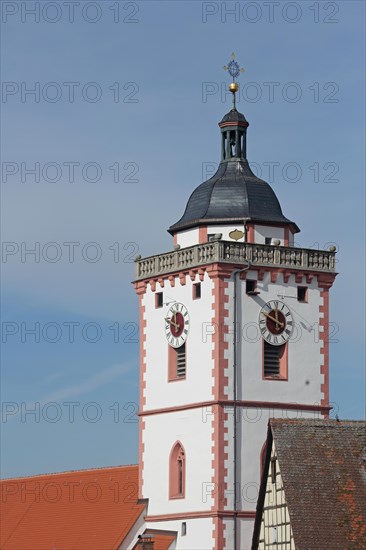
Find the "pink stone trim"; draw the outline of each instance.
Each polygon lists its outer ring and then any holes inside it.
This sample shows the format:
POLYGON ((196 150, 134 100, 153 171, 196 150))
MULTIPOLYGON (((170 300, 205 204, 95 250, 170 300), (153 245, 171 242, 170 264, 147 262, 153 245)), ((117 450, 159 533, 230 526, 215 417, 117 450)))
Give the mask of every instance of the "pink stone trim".
MULTIPOLYGON (((323 274, 318 276, 318 284, 321 289, 320 295, 323 300, 323 304, 319 308, 319 313, 323 313, 323 318, 319 318, 319 325, 323 327, 323 332, 321 332, 319 337, 322 344, 320 352, 323 357, 323 363, 320 368, 320 372, 324 376, 324 380, 321 386, 321 390, 323 394, 323 398, 321 400, 321 406, 325 407, 329 407, 329 289, 332 285, 336 275, 327 275, 323 274)), ((329 413, 325 416, 328 417, 329 413)))
MULTIPOLYGON (((284 402, 252 401, 238 400, 236 403, 238 407, 247 408, 255 408, 293 410, 298 410, 318 412, 323 413, 329 410, 332 407, 313 404, 308 404, 292 402, 293 403, 284 402)), ((219 406, 220 411, 226 406, 230 408, 234 405, 234 400, 213 400, 211 401, 199 402, 157 409, 152 409, 139 412, 139 416, 144 417, 159 414, 167 414, 169 413, 200 408, 219 406)))
POLYGON ((184 448, 180 441, 177 441, 173 446, 170 454, 169 461, 169 499, 185 498, 185 482, 186 460, 186 456, 184 448), (177 464, 179 459, 181 459, 183 464, 182 473, 183 480, 182 481, 182 493, 179 493, 179 474, 177 464))
POLYGON ((208 233, 207 226, 200 226, 199 229, 199 244, 202 244, 208 242, 208 233))
MULTIPOLYGON (((139 298, 140 331, 140 395, 139 399, 140 403, 140 411, 143 411, 146 405, 146 398, 145 394, 146 386, 146 352, 145 348, 146 336, 146 327, 147 323, 145 317, 145 307, 143 304, 143 298, 146 291, 146 283, 136 283, 135 286, 136 292, 139 298)), ((139 498, 143 498, 142 488, 143 486, 143 477, 144 461, 143 463, 144 449, 143 434, 145 427, 145 419, 141 417, 139 424, 139 498)))
MULTIPOLYGON (((204 518, 231 518, 235 516, 233 511, 211 511, 193 511, 181 513, 175 513, 171 514, 159 515, 145 516, 145 522, 157 522, 175 520, 193 519, 204 518)), ((254 519, 256 515, 256 511, 238 511, 237 514, 238 517, 246 519, 254 519)), ((223 548, 218 549, 223 550, 223 548)))
MULTIPOLYGON (((212 511, 216 512, 227 505, 227 500, 224 496, 227 488, 227 481, 228 471, 225 467, 225 461, 228 457, 227 447, 228 443, 225 437, 227 430, 225 426, 228 416, 221 405, 215 404, 213 408, 213 414, 212 427, 213 431, 212 440, 212 467, 214 472, 211 480, 214 486, 222 488, 222 491, 214 491, 212 511)), ((213 279, 213 313, 212 322, 215 327, 222 327, 224 334, 228 332, 227 320, 229 312, 225 305, 229 303, 229 297, 226 292, 228 288, 228 282, 224 279, 230 276, 231 272, 216 264, 209 272, 209 276, 213 279)), ((224 401, 228 399, 225 390, 228 386, 228 379, 224 372, 228 367, 228 361, 225 357, 225 352, 228 348, 228 343, 222 338, 221 329, 212 334, 213 346, 212 356, 213 360, 213 369, 212 374, 214 383, 212 393, 213 399, 224 401)), ((215 542, 214 550, 221 550, 225 548, 225 523, 221 517, 216 516, 213 523, 213 535, 215 542)))
POLYGON ((255 243, 255 236, 254 225, 252 224, 247 224, 247 242, 250 243, 255 243))

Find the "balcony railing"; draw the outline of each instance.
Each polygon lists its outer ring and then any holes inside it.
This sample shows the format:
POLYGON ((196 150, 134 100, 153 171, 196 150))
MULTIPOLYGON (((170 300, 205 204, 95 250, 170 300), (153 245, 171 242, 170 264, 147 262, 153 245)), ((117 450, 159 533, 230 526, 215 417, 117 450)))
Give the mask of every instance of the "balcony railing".
POLYGON ((275 246, 271 245, 242 243, 234 243, 226 241, 216 241, 202 244, 136 260, 136 280, 159 276, 178 271, 188 270, 192 268, 214 263, 228 263, 240 265, 250 263, 255 267, 271 267, 296 269, 304 271, 313 271, 329 273, 335 273, 335 251, 326 251, 322 250, 275 246))

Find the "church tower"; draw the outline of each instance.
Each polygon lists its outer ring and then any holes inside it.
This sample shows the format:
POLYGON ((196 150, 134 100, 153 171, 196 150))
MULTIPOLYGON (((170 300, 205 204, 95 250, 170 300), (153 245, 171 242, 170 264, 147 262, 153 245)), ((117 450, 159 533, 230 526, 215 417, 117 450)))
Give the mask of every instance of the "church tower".
POLYGON ((296 223, 285 217, 273 189, 251 171, 247 158, 247 119, 236 110, 235 99, 239 66, 233 57, 228 66, 233 81, 229 87, 233 94, 233 108, 221 119, 221 162, 214 176, 197 187, 191 195, 181 219, 167 230, 172 236, 172 250, 155 256, 136 259, 135 288, 139 298, 140 318, 140 390, 139 497, 148 500, 148 511, 145 520, 148 528, 178 532, 176 550, 250 550, 252 534, 268 421, 269 417, 290 418, 323 418, 329 414, 329 356, 328 352, 329 310, 328 292, 335 278, 335 249, 319 251, 294 246, 294 235, 300 231, 296 223))

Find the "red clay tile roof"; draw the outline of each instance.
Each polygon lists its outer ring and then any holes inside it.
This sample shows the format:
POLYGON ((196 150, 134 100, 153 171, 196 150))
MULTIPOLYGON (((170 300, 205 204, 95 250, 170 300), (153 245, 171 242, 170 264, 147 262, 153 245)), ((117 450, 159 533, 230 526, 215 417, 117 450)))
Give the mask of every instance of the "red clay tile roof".
POLYGON ((366 434, 364 421, 292 420, 271 419, 269 424, 275 444, 294 536, 296 550, 323 550, 327 549, 338 550, 364 550, 366 546, 366 434))
MULTIPOLYGON (((151 529, 147 529, 144 534, 149 534, 153 535, 154 546, 154 550, 168 550, 172 544, 176 539, 178 533, 174 531, 167 531, 151 529)), ((138 550, 138 546, 136 544, 133 550, 138 550)))
POLYGON ((30 477, 9 479, 1 481, 1 550, 113 550, 117 549, 144 510, 145 504, 138 504, 138 465, 125 466, 77 471, 30 477))
POLYGON ((170 547, 172 543, 176 540, 177 535, 176 533, 174 534, 155 534, 154 537, 154 550, 169 550, 170 547))

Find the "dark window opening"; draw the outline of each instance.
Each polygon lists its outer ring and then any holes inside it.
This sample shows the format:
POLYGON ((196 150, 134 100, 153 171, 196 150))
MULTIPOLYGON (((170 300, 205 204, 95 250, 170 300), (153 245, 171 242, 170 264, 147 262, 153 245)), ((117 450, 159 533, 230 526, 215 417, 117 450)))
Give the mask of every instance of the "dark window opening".
POLYGON ((276 458, 271 458, 271 480, 274 485, 276 482, 276 458))
POLYGON ((178 378, 184 377, 186 374, 186 347, 184 343, 181 347, 177 348, 176 347, 177 363, 177 373, 176 373, 178 378))
POLYGON ((264 341, 264 376, 276 376, 280 375, 280 360, 284 352, 285 344, 278 346, 274 346, 270 344, 266 341, 264 341))
POLYGON ((236 153, 236 145, 235 132, 231 131, 233 132, 230 132, 230 157, 232 158, 237 156, 236 153))
POLYGON ((182 522, 181 529, 181 536, 185 536, 187 532, 187 527, 186 522, 182 522))
POLYGON ((155 294, 155 306, 156 308, 160 308, 163 307, 163 292, 159 292, 155 294))
POLYGON ((308 300, 308 287, 297 287, 297 300, 300 302, 306 303, 308 300))
POLYGON ((259 294, 259 292, 257 288, 257 281, 255 280, 246 279, 246 294, 252 295, 255 294, 259 294))
POLYGON ((193 285, 193 299, 200 299, 201 297, 201 283, 197 283, 193 285))
POLYGON ((178 494, 181 495, 183 494, 183 458, 181 457, 179 458, 178 459, 178 494))
POLYGON ((267 245, 271 245, 272 243, 272 237, 265 237, 265 244, 267 245))

